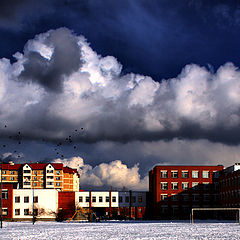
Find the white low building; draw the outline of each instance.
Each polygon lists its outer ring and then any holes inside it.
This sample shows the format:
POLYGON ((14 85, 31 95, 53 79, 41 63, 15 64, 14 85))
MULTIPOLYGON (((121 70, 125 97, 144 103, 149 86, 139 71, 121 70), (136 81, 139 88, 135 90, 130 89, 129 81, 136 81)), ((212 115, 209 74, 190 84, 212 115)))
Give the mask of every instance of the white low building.
POLYGON ((75 192, 75 202, 77 207, 84 207, 82 208, 89 207, 113 207, 117 207, 119 206, 118 201, 119 197, 118 196, 118 192, 116 191, 88 191, 86 192, 75 192))
POLYGON ((13 189, 13 219, 18 220, 22 219, 23 220, 31 220, 33 216, 33 207, 34 209, 34 215, 35 215, 37 219, 43 219, 41 220, 48 219, 55 219, 58 209, 58 190, 54 189, 13 189), (33 204, 33 200, 34 198, 34 202, 33 204))

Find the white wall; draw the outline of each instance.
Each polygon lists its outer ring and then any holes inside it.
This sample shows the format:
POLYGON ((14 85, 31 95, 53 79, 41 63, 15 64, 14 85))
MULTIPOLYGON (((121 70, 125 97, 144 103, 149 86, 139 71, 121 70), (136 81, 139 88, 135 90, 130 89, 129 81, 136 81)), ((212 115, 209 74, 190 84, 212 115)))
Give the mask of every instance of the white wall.
MULTIPOLYGON (((108 202, 106 202, 106 197, 108 197, 110 196, 110 192, 108 191, 91 191, 91 196, 93 200, 93 197, 96 197, 96 202, 92 202, 91 206, 94 207, 110 207, 110 203, 108 202), (102 197, 103 202, 99 202, 99 197, 102 197)), ((89 207, 89 203, 87 202, 86 201, 86 197, 88 197, 90 196, 90 192, 88 191, 86 192, 76 192, 75 195, 75 200, 76 206, 81 207, 89 207), (79 202, 79 199, 80 195, 83 199, 83 202, 79 202)), ((111 194, 111 207, 118 207, 118 192, 112 191, 111 194), (116 202, 112 202, 114 196, 116 198, 116 202)))
MULTIPOLYGON (((56 217, 54 213, 56 213, 58 208, 58 190, 54 189, 34 189, 34 196, 38 196, 38 203, 34 203, 34 209, 38 208, 39 214, 36 218, 51 218, 55 219, 55 217, 56 217), (42 209, 44 209, 44 212, 42 212, 42 209)), ((13 218, 16 219, 20 218, 25 219, 31 219, 32 217, 31 215, 29 216, 24 215, 24 209, 29 209, 30 214, 32 214, 33 200, 33 193, 32 189, 14 189, 13 192, 13 218), (29 203, 24 203, 24 199, 25 195, 29 197, 29 203), (20 203, 16 203, 15 200, 15 196, 20 196, 20 203), (20 215, 16 215, 15 213, 15 209, 20 209, 20 215)))

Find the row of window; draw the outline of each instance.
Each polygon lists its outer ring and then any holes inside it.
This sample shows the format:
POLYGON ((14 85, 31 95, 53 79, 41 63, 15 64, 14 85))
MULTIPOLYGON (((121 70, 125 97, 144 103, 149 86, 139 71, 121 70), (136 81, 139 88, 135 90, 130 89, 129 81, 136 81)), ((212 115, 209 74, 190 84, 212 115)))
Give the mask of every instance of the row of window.
MULTIPOLYGON (((23 170, 23 173, 31 173, 31 170, 23 170)), ((54 173, 54 170, 47 170, 47 173, 54 173)), ((56 173, 58 175, 60 175, 61 171, 60 173, 60 170, 57 170, 56 173)), ((38 172, 37 171, 33 171, 33 174, 36 175, 37 175, 38 172)), ((40 174, 43 175, 44 171, 41 171, 40 174)), ((14 174, 16 173, 12 173, 11 172, 15 172, 13 171, 9 172, 11 173, 10 174, 14 174)), ((4 173, 5 172, 6 175, 6 171, 4 171, 3 170, 3 175, 4 173)))
MULTIPOLYGON (((189 201, 191 199, 193 201, 200 201, 201 197, 203 201, 210 201, 211 199, 211 195, 209 194, 205 194, 201 195, 197 194, 188 195, 188 194, 177 195, 173 195, 169 196, 166 194, 161 194, 161 201, 168 201, 166 200, 177 201, 181 200, 184 201, 189 201)), ((218 201, 218 197, 219 198, 217 194, 214 194, 213 197, 214 197, 214 201, 218 201)))
MULTIPOLYGON (((17 172, 15 171, 10 171, 11 176, 12 175, 17 174, 17 172)), ((8 171, 4 170, 3 169, 2 174, 7 174, 7 172, 8 171)))
MULTIPOLYGON (((20 203, 20 199, 21 200, 20 196, 15 196, 15 203, 20 203)), ((29 196, 24 196, 24 203, 29 203, 29 196)), ((34 203, 38 203, 38 196, 34 196, 33 199, 34 203)))
MULTIPOLYGON (((24 215, 28 216, 29 214, 30 216, 30 210, 28 209, 24 209, 24 215)), ((15 209, 15 214, 16 216, 20 215, 20 209, 15 209)), ((34 216, 37 216, 38 214, 38 209, 34 209, 34 216)))
MULTIPOLYGON (((136 203, 136 199, 139 203, 142 202, 142 196, 138 196, 138 199, 137 200, 136 198, 136 196, 132 196, 132 202, 135 203, 136 203)), ((130 197, 129 196, 125 196, 125 201, 127 204, 130 200, 130 197)), ((97 202, 97 197, 95 196, 92 197, 92 202, 97 202)), ((103 202, 103 197, 101 196, 98 197, 98 202, 103 202)), ((124 199, 123 198, 122 196, 119 196, 119 202, 122 203, 124 199)), ((87 195, 85 198, 85 202, 89 202, 90 199, 87 195)), ((79 196, 79 202, 83 202, 83 200, 84 200, 82 196, 79 196)), ((109 202, 109 196, 106 196, 105 198, 105 202, 109 202)), ((116 197, 114 196, 112 196, 112 202, 116 202, 116 197)))
MULTIPOLYGON (((24 176, 24 180, 25 179, 31 180, 31 176, 24 176)), ((47 179, 54 179, 54 177, 52 176, 47 176, 47 179)), ((61 180, 61 177, 55 177, 55 180, 61 180)), ((38 180, 38 178, 37 177, 33 177, 33 180, 38 180)), ((39 178, 42 180, 44 180, 44 177, 39 178)))
MULTIPOLYGON (((194 170, 195 171, 191 171, 191 174, 192 178, 199 178, 200 176, 200 171, 194 170)), ((171 170, 171 178, 179 178, 179 171, 175 170, 171 170)), ((183 171, 181 171, 181 177, 184 178, 189 178, 190 174, 189 176, 189 171, 185 170, 183 171)), ((202 178, 210 178, 210 171, 202 171, 202 178)), ((161 170, 161 178, 168 178, 168 171, 166 170, 161 170)), ((216 179, 217 178, 219 173, 218 172, 214 172, 213 175, 216 179)))
MULTIPOLYGON (((15 177, 10 177, 10 181, 13 181, 18 179, 16 178, 15 180, 15 177)), ((3 175, 2 180, 6 180, 6 177, 4 176, 3 175)))
MULTIPOLYGON (((103 202, 103 197, 101 196, 98 197, 98 202, 103 202)), ((79 202, 83 202, 84 201, 83 196, 79 196, 79 202)), ((97 202, 97 200, 96 196, 93 196, 92 198, 92 202, 97 202)), ((90 197, 86 196, 85 198, 85 202, 89 202, 90 201, 90 197)), ((110 199, 109 196, 106 196, 105 198, 105 202, 109 202, 110 199)), ((116 198, 114 195, 112 198, 112 202, 116 202, 116 198)))
MULTIPOLYGON (((171 190, 176 190, 180 189, 180 187, 178 182, 172 182, 171 185, 171 190)), ((168 183, 166 182, 161 182, 161 190, 168 190, 168 183)), ((182 190, 186 190, 189 189, 189 183, 187 182, 182 182, 182 188, 181 188, 182 190)), ((210 186, 209 182, 204 182, 206 183, 201 183, 203 184, 203 188, 204 190, 208 190, 210 186)), ((192 182, 192 188, 197 189, 198 189, 199 183, 197 182, 192 182)))
MULTIPOLYGON (((31 185, 31 182, 27 181, 22 184, 26 185, 31 185)), ((54 185, 54 182, 47 182, 46 185, 54 185)), ((60 182, 56 182, 56 186, 61 186, 61 183, 60 182)), ((35 182, 33 182, 33 186, 37 186, 37 183, 35 182)), ((44 183, 41 183, 41 186, 44 186, 44 183)))

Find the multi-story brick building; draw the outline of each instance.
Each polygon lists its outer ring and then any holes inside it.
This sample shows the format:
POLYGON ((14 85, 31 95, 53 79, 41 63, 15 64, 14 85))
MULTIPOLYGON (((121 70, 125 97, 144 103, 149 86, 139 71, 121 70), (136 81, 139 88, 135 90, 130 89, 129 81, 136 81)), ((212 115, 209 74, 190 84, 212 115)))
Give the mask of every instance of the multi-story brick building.
POLYGON ((219 182, 220 188, 220 203, 222 207, 240 207, 240 165, 239 163, 235 163, 235 164, 227 168, 220 172, 219 182))
POLYGON ((76 169, 73 169, 65 166, 61 163, 35 163, 17 164, 9 163, 4 165, 3 163, 1 172, 2 174, 2 179, 3 183, 9 183, 13 184, 13 188, 28 189, 34 188, 37 189, 58 189, 61 191, 79 191, 79 175, 76 169))
POLYGON ((179 218, 179 216, 184 217, 189 217, 190 210, 194 207, 208 207, 219 206, 219 202, 218 181, 219 173, 224 167, 220 165, 218 166, 155 166, 149 173, 149 183, 150 201, 149 205, 150 207, 151 217, 158 218, 174 217, 179 218))

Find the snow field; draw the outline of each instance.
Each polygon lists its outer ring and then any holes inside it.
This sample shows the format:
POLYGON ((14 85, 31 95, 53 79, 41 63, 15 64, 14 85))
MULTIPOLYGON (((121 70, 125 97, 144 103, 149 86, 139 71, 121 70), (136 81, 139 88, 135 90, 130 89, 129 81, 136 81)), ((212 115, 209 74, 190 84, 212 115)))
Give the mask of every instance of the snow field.
POLYGON ((187 240, 204 239, 208 240, 217 239, 227 239, 235 240, 240 239, 240 225, 236 223, 213 223, 199 222, 192 225, 188 222, 147 222, 149 221, 141 222, 112 222, 90 223, 81 223, 73 222, 69 223, 65 222, 61 223, 53 222, 37 222, 33 226, 31 222, 3 222, 3 229, 0 229, 0 240, 10 239, 12 240, 17 239, 26 240, 31 239, 38 240, 49 239, 58 240, 62 239, 66 240, 89 239, 98 239, 96 240, 107 239, 115 240, 124 239, 143 239, 150 240, 148 239, 181 240, 179 239, 187 240))

